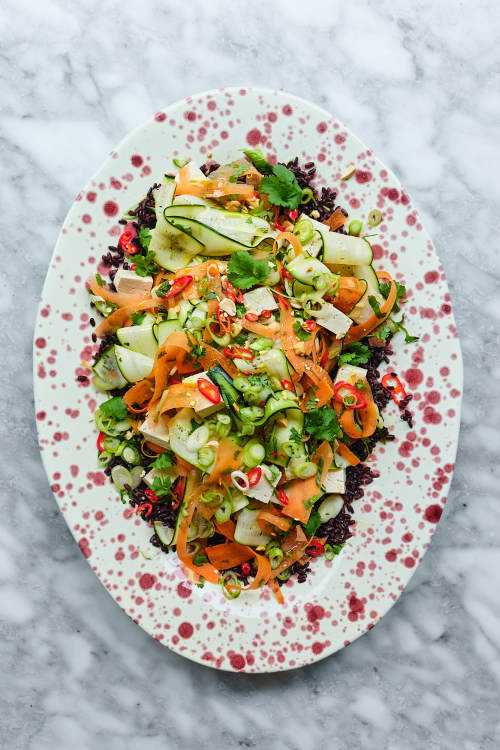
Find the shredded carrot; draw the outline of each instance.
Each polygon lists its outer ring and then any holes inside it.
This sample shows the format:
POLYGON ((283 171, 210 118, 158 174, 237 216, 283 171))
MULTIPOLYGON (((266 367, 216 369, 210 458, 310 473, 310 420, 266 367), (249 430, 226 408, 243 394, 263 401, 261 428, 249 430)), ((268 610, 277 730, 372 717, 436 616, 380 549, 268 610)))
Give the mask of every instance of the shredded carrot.
POLYGON ((287 358, 299 377, 304 373, 305 365, 304 359, 296 354, 293 347, 299 340, 296 336, 293 330, 293 326, 294 320, 291 312, 288 307, 280 297, 279 304, 281 313, 280 318, 280 330, 283 349, 287 358))
POLYGON ((276 530, 285 531, 285 532, 289 531, 293 522, 291 519, 285 518, 281 515, 270 510, 262 510, 257 517, 257 521, 262 530, 272 535, 276 534, 276 530))
POLYGON ((330 377, 325 373, 326 377, 320 381, 315 391, 315 396, 318 400, 316 407, 318 408, 327 404, 328 404, 333 396, 334 392, 330 377))
POLYGON ((355 466, 359 464, 360 460, 345 444, 340 441, 338 441, 335 449, 338 454, 343 458, 349 462, 351 466, 355 466))
POLYGON ((136 414, 140 414, 147 411, 149 401, 153 393, 154 388, 152 378, 147 378, 130 387, 122 398, 129 411, 136 414), (139 405, 139 408, 135 408, 134 404, 139 405))
POLYGON ((125 325, 130 320, 130 316, 135 312, 150 309, 158 306, 159 302, 158 298, 143 299, 144 300, 126 307, 119 308, 112 313, 99 324, 94 331, 97 337, 103 337, 108 334, 112 334, 125 325))
POLYGON ((212 469, 206 481, 208 483, 220 481, 226 484, 231 481, 230 475, 232 471, 239 469, 241 462, 242 449, 228 437, 224 437, 219 444, 217 456, 212 469))
POLYGON ((343 313, 348 314, 362 297, 366 289, 366 281, 358 279, 354 277, 341 276, 339 280, 339 288, 333 300, 333 305, 343 313))
MULTIPOLYGON (((250 590, 259 588, 265 584, 270 578, 272 569, 269 560, 266 556, 259 554, 249 547, 242 547, 250 553, 257 563, 257 570, 254 579, 250 585, 242 588, 242 590, 250 590)), ((216 523, 215 525, 217 531, 227 537, 229 540, 234 541, 235 524, 230 520, 222 524, 216 523)))
POLYGON ((295 258, 299 255, 304 253, 303 247, 298 238, 298 237, 291 232, 287 231, 279 233, 275 239, 273 245, 273 253, 275 254, 279 251, 278 244, 279 240, 285 240, 293 247, 295 258))
POLYGON ((279 327, 276 331, 271 325, 267 325, 256 321, 249 321, 245 317, 239 321, 243 328, 257 335, 275 340, 279 337, 280 333, 279 327))
POLYGON ((254 195, 254 188, 252 185, 240 183, 232 183, 222 179, 218 179, 210 181, 204 193, 205 197, 214 199, 232 195, 239 196, 246 199, 251 199, 254 195))
POLYGON ((150 405, 153 406, 157 404, 167 386, 169 374, 175 364, 175 359, 179 352, 185 352, 190 351, 191 347, 185 332, 181 331, 177 331, 170 334, 164 342, 159 348, 156 353, 151 375, 155 380, 155 385, 153 395, 151 399, 150 405))
POLYGON ((230 541, 222 544, 211 546, 207 546, 206 550, 206 554, 210 562, 219 570, 224 570, 235 567, 254 557, 249 548, 234 542, 230 541))
POLYGON ((158 413, 161 414, 172 409, 178 409, 193 406, 193 402, 196 398, 197 388, 196 384, 192 383, 178 383, 169 386, 166 392, 162 397, 159 403, 159 409, 158 413))
POLYGON ((164 453, 166 449, 165 449, 155 444, 148 441, 144 438, 141 443, 141 451, 144 456, 148 458, 156 458, 158 454, 164 453), (149 454, 146 450, 146 447, 151 451, 149 454))
POLYGON ((346 409, 342 411, 342 405, 337 401, 333 402, 339 418, 339 422, 342 429, 348 436, 355 439, 368 437, 374 433, 376 427, 379 414, 378 409, 374 401, 370 386, 366 378, 357 376, 349 381, 352 386, 360 382, 363 386, 362 394, 367 403, 363 409, 346 409))
MULTIPOLYGON (((208 562, 205 562, 200 565, 195 565, 193 555, 189 555, 187 551, 188 535, 189 528, 196 506, 195 500, 189 499, 187 505, 185 514, 181 512, 181 517, 176 544, 177 554, 184 566, 194 573, 196 577, 196 581, 200 581, 201 578, 212 583, 218 583, 220 576, 219 572, 215 566, 208 562)), ((197 471, 195 479, 192 472, 187 479, 188 487, 194 482, 199 482, 199 474, 197 471)))
POLYGON ((275 577, 269 580, 269 585, 273 592, 275 597, 279 604, 284 604, 284 597, 279 585, 275 577))
POLYGON ((376 274, 381 278, 389 279, 391 286, 388 297, 380 308, 380 311, 383 317, 379 317, 374 314, 365 322, 356 326, 350 328, 345 339, 346 344, 358 341, 383 323, 390 313, 396 300, 397 292, 397 288, 395 283, 386 272, 381 272, 376 274))
POLYGON ((187 194, 202 197, 205 193, 207 180, 191 180, 191 171, 188 164, 179 170, 176 179, 176 188, 175 195, 187 194))
POLYGON ((283 514, 302 523, 307 523, 311 512, 312 503, 310 504, 311 499, 321 493, 321 486, 333 460, 333 455, 331 447, 327 441, 323 441, 317 449, 312 459, 319 467, 321 459, 323 462, 320 477, 315 476, 305 479, 296 479, 284 486, 284 490, 288 498, 288 503, 281 508, 283 514))
POLYGON ((205 354, 199 357, 199 360, 204 370, 207 370, 217 364, 218 364, 232 377, 238 376, 239 372, 233 363, 218 350, 208 344, 204 344, 205 354))
POLYGON ((330 217, 323 222, 325 225, 329 226, 330 231, 334 231, 339 228, 345 225, 348 221, 348 217, 344 214, 340 208, 336 208, 330 216, 330 217))

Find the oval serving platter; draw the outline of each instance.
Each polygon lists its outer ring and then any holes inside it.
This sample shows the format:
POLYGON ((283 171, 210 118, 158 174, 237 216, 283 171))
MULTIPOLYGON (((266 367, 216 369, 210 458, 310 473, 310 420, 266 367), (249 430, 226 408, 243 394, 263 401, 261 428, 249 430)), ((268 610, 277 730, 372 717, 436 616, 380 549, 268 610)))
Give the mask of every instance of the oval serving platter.
POLYGON ((202 664, 229 671, 270 672, 308 665, 344 647, 376 624, 399 597, 422 558, 441 515, 452 475, 458 437, 462 383, 461 355, 444 272, 436 252, 409 197, 392 173, 344 126, 320 107, 281 91, 230 88, 204 92, 169 106, 125 138, 78 196, 63 225, 44 284, 34 340, 36 414, 41 454, 53 494, 85 558, 116 602, 143 629, 172 650, 202 664), (333 562, 313 561, 307 582, 284 585, 285 605, 278 605, 267 588, 228 602, 216 587, 194 588, 187 582, 176 555, 158 553, 147 543, 152 531, 124 504, 96 463, 96 433, 92 420, 98 396, 89 383, 77 379, 89 373, 80 364, 93 356, 88 299, 84 283, 121 232, 117 219, 171 168, 173 157, 189 157, 201 165, 210 153, 222 164, 247 146, 261 145, 265 153, 282 161, 298 156, 301 162, 315 161, 318 172, 317 184, 338 188, 338 201, 352 216, 366 221, 370 210, 378 208, 384 217, 373 238, 375 267, 381 270, 386 262, 397 279, 405 282, 410 291, 405 311, 407 323, 420 340, 407 346, 401 333, 394 340, 390 371, 397 371, 413 398, 414 427, 409 431, 393 403, 386 408, 385 420, 397 441, 376 447, 374 464, 381 476, 365 489, 364 497, 355 503, 356 532, 333 562), (343 170, 351 161, 358 168, 350 180, 339 180, 343 170))

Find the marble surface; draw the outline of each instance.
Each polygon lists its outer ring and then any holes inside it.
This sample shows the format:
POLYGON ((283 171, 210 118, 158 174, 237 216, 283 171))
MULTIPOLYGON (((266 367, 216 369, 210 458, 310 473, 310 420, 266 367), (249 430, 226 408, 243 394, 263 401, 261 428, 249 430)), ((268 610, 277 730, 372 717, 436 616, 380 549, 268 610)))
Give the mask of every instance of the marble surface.
POLYGON ((130 2, 3 0, 0 9, 0 144, 2 161, 0 298, 2 359, 0 416, 2 513, 0 532, 0 746, 9 750, 156 750, 199 747, 299 749, 325 745, 359 749, 458 748, 473 750, 499 747, 500 620, 499 371, 498 230, 500 114, 500 10, 492 0, 469 3, 418 1, 341 3, 311 0, 306 5, 292 0, 242 2, 130 2), (231 84, 279 86, 325 106, 354 130, 397 173, 418 204, 448 275, 466 366, 466 389, 460 447, 450 498, 428 553, 401 599, 375 629, 336 656, 300 671, 261 677, 218 673, 170 653, 129 621, 101 586, 72 539, 52 497, 37 451, 32 401, 31 340, 39 294, 58 230, 75 195, 118 140, 154 111, 193 92, 231 84))

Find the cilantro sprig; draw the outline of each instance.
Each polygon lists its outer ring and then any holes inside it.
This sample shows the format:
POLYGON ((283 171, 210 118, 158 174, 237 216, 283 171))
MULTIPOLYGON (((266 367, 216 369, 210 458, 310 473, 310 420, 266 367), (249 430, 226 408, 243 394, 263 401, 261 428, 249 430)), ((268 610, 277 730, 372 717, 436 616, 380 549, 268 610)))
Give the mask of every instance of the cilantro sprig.
POLYGON ((262 259, 257 260, 253 258, 251 254, 243 250, 239 250, 232 255, 227 267, 228 278, 232 285, 241 290, 246 290, 265 281, 269 275, 270 271, 268 263, 262 259))
MULTIPOLYGON (((395 280, 396 288, 396 298, 395 303, 392 309, 393 312, 399 312, 400 308, 398 302, 405 299, 406 293, 406 287, 395 280)), ((391 286, 390 282, 383 282, 379 284, 379 288, 380 292, 386 300, 388 298, 391 286)))
POLYGON ((260 191, 266 194, 271 204, 283 207, 289 210, 294 210, 298 208, 302 197, 302 191, 293 172, 283 165, 277 164, 272 167, 272 174, 265 175, 260 184, 260 191))
POLYGON ((173 451, 167 450, 156 458, 152 464, 152 467, 156 469, 165 469, 173 466, 173 455, 174 457, 173 451))
POLYGON ((110 399, 104 402, 100 405, 100 409, 104 414, 117 420, 124 420, 127 416, 127 406, 123 401, 121 397, 117 396, 110 399))
POLYGON ((346 346, 338 360, 339 365, 349 364, 353 366, 358 366, 367 364, 370 358, 371 354, 369 347, 359 341, 346 346))
POLYGON ((158 267, 155 261, 155 253, 148 250, 145 256, 138 254, 134 257, 135 269, 135 273, 140 276, 144 277, 150 274, 154 274, 158 271, 158 267))
POLYGON ((331 443, 338 435, 341 431, 337 415, 334 409, 325 405, 311 412, 305 414, 304 428, 305 432, 317 439, 319 441, 326 440, 331 443))

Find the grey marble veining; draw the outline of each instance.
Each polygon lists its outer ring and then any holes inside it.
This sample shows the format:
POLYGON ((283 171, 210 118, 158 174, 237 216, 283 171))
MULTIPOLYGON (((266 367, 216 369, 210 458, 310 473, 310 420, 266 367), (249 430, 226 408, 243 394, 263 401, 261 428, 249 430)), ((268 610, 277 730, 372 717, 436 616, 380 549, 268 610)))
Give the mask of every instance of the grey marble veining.
POLYGON ((158 750, 181 747, 271 747, 276 750, 330 747, 384 749, 459 748, 481 750, 500 747, 500 540, 499 277, 500 9, 493 0, 464 3, 431 0, 340 3, 322 0, 204 2, 25 0, 4 0, 0 6, 0 128, 1 178, 0 348, 2 352, 0 416, 2 514, 0 518, 0 746, 6 750, 158 750), (31 340, 37 302, 58 229, 75 195, 118 140, 154 111, 193 92, 234 83, 281 87, 325 106, 354 130, 395 170, 419 206, 448 275, 466 366, 466 394, 457 466, 446 510, 429 550, 404 595, 378 627, 341 653, 304 670, 273 676, 228 675, 194 665, 160 646, 124 616, 96 579, 70 535, 52 497, 38 456, 32 407, 31 340))

